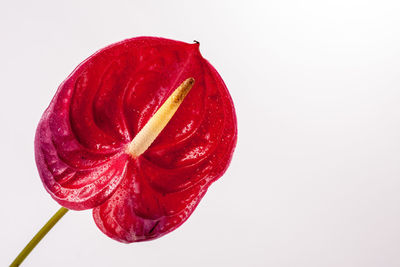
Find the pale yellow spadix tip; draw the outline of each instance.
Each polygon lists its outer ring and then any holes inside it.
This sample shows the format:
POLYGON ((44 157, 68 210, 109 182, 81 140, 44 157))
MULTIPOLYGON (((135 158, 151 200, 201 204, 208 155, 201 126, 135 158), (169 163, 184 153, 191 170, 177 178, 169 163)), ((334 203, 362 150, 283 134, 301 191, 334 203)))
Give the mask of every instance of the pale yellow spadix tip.
POLYGON ((194 78, 188 78, 172 93, 164 103, 150 119, 134 138, 128 146, 127 151, 133 158, 136 158, 146 151, 165 127, 171 119, 177 110, 184 99, 191 89, 195 82, 194 78))

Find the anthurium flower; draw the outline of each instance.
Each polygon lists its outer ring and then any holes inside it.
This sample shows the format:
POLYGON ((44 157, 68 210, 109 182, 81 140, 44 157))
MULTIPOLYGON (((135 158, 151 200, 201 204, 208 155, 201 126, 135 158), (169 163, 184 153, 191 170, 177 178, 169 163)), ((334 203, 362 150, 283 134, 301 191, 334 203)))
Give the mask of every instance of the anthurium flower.
POLYGON ((237 126, 233 102, 223 81, 215 69, 200 55, 198 43, 190 44, 161 38, 139 37, 117 43, 100 50, 80 64, 60 86, 38 125, 35 141, 35 155, 39 174, 46 189, 57 202, 68 209, 76 210, 93 209, 93 217, 100 230, 113 239, 127 243, 157 238, 177 228, 191 215, 210 185, 224 173, 230 162, 237 138, 237 126), (171 105, 178 101, 180 105, 168 119, 162 114, 155 119, 157 112, 169 100, 171 105), (167 126, 159 127, 160 123, 167 126))

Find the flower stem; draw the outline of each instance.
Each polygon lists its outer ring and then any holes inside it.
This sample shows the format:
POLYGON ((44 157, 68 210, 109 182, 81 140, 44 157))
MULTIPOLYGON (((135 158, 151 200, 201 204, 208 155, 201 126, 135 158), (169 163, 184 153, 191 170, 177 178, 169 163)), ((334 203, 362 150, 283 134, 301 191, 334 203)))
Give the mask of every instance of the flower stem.
POLYGON ((39 231, 25 247, 15 259, 11 264, 10 267, 12 267, 19 266, 29 254, 36 246, 42 239, 53 227, 67 212, 68 210, 67 208, 61 207, 48 221, 39 231))

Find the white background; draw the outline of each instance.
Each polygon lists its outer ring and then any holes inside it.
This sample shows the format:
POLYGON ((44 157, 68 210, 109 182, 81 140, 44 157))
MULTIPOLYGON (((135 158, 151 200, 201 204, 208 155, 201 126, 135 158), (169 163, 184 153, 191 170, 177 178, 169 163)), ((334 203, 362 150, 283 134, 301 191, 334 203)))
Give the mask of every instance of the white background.
POLYGON ((400 267, 400 3, 396 1, 340 0, 268 1, 106 1, 2 1, 0 5, 0 176, 0 266, 7 266, 33 235, 59 207, 43 189, 34 163, 33 142, 36 125, 59 85, 80 62, 100 48, 126 38, 144 35, 158 36, 190 42, 199 39, 202 54, 215 66, 225 80, 236 105, 239 131, 238 145, 231 166, 225 175, 213 185, 195 212, 184 225, 172 233, 156 241, 126 245, 109 239, 96 228, 89 211, 68 213, 24 262, 24 266, 268 266, 280 267, 361 266, 400 267))

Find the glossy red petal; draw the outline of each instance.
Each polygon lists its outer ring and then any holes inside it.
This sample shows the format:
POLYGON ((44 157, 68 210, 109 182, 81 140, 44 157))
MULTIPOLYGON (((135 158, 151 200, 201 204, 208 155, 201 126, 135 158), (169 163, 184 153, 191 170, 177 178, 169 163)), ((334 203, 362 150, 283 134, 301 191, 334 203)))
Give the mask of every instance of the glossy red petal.
POLYGON ((160 38, 142 37, 127 40, 102 49, 81 64, 60 87, 38 126, 35 143, 36 160, 41 178, 47 190, 61 205, 73 209, 83 209, 96 207, 93 211, 95 220, 100 229, 111 237, 122 242, 130 242, 153 239, 172 231, 188 218, 205 193, 209 185, 221 176, 229 164, 236 142, 236 120, 233 104, 225 85, 216 71, 201 55, 196 44, 189 44, 160 38), (146 152, 137 159, 133 159, 125 153, 127 145, 180 83, 188 77, 194 77, 197 82, 169 123, 146 152))

